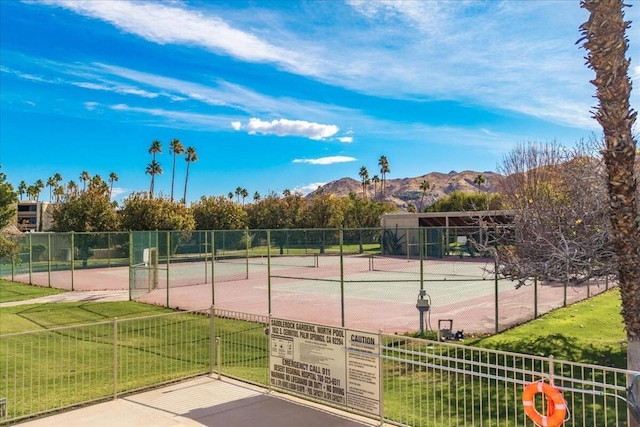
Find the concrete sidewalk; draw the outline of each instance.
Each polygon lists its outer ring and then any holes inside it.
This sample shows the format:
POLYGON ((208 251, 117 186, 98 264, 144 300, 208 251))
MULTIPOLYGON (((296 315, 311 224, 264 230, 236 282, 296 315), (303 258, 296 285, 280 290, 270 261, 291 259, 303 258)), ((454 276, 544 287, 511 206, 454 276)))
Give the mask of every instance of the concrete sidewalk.
POLYGON ((110 291, 72 291, 31 299, 0 303, 0 308, 8 307, 31 304, 36 304, 62 302, 101 302, 124 301, 129 301, 129 290, 112 290, 110 291))
POLYGON ((379 425, 376 421, 333 409, 278 393, 267 394, 265 389, 225 378, 218 380, 211 376, 206 376, 165 387, 103 403, 96 404, 20 424, 29 427, 69 427, 80 426, 103 427, 180 427, 209 426, 232 427, 358 427, 379 425))

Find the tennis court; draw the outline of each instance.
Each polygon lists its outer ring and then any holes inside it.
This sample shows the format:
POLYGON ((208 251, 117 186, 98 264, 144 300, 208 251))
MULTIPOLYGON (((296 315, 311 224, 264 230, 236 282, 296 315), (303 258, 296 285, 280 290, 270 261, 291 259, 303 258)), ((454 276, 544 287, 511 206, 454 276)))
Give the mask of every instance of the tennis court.
MULTIPOLYGON (((563 305, 565 287, 557 284, 533 285, 515 289, 513 281, 494 279, 491 259, 461 260, 454 258, 446 260, 418 260, 399 257, 371 256, 343 256, 313 256, 285 256, 273 258, 271 264, 261 257, 210 262, 171 263, 168 275, 170 285, 167 291, 166 269, 158 268, 158 288, 140 293, 139 301, 163 305, 185 309, 201 308, 212 302, 220 309, 289 318, 374 331, 382 330, 388 333, 416 332, 420 327, 419 316, 416 304, 420 290, 424 290, 432 308, 425 316, 424 329, 438 330, 439 326, 467 332, 493 332, 497 325, 500 330, 533 318, 536 310, 541 314, 563 305), (208 276, 208 283, 201 283, 205 271, 208 276)), ((605 290, 602 283, 568 287, 566 297, 568 304, 605 290)))

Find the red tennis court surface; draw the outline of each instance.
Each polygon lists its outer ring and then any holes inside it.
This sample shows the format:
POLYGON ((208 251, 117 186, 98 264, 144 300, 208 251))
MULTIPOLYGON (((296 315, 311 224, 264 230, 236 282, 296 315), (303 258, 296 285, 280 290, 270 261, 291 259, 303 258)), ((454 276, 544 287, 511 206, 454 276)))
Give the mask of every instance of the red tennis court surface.
MULTIPOLYGON (((565 290, 562 284, 537 285, 537 292, 532 285, 514 289, 514 282, 503 280, 495 281, 487 271, 486 260, 426 260, 421 273, 419 263, 404 259, 375 259, 373 268, 369 257, 345 258, 341 266, 338 257, 321 257, 315 268, 306 257, 300 266, 273 265, 271 269, 270 297, 266 265, 230 265, 218 262, 214 266, 216 285, 211 284, 211 263, 171 263, 168 275, 166 268, 157 270, 158 290, 138 289, 132 293, 138 301, 186 310, 208 308, 214 302, 217 309, 300 320, 338 326, 369 331, 392 333, 414 332, 420 329, 419 313, 416 307, 420 286, 420 274, 424 279, 422 285, 431 306, 424 320, 423 329, 449 329, 475 333, 494 332, 496 327, 496 288, 498 301, 497 320, 499 331, 534 318, 536 299, 538 316, 562 306, 565 299, 565 290), (248 267, 249 279, 244 275, 248 267)), ((110 268, 74 270, 73 281, 75 290, 106 290, 129 289, 129 267, 110 268)), ((46 286, 50 283, 59 288, 71 289, 71 273, 67 271, 31 274, 32 283, 46 286)), ((606 290, 604 284, 592 284, 566 287, 566 300, 569 304, 606 290)), ((29 282, 28 275, 15 276, 17 281, 29 282)))

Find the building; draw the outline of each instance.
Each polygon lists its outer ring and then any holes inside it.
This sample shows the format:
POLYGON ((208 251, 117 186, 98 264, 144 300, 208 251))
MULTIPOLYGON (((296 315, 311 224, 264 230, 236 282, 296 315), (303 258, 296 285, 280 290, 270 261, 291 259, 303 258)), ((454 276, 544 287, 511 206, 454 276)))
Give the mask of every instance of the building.
POLYGON ((52 213, 54 204, 46 202, 28 201, 19 201, 17 204, 17 221, 16 225, 19 230, 23 232, 53 231, 53 217, 52 213))
POLYGON ((386 254, 418 256, 420 252, 420 241, 424 246, 425 250, 423 254, 429 257, 441 257, 449 255, 459 255, 464 251, 468 251, 467 241, 471 239, 477 242, 489 242, 497 232, 501 235, 511 228, 513 221, 514 211, 499 210, 495 211, 439 212, 415 213, 393 213, 381 215, 381 226, 384 230, 383 243, 383 250, 386 254))

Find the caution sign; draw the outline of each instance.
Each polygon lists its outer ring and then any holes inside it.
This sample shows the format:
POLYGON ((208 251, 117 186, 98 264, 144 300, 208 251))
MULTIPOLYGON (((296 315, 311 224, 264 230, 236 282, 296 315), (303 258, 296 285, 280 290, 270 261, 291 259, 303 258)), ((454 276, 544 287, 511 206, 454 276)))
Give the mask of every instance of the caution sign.
POLYGON ((378 415, 380 410, 379 371, 379 335, 340 328, 273 318, 270 325, 270 346, 271 350, 270 377, 271 386, 280 389, 374 415, 378 415))
POLYGON ((379 348, 379 336, 375 334, 366 333, 355 331, 347 331, 346 335, 347 339, 346 343, 348 350, 354 350, 347 352, 347 384, 346 388, 347 394, 347 406, 356 410, 374 415, 378 415, 380 410, 380 369, 379 348))

